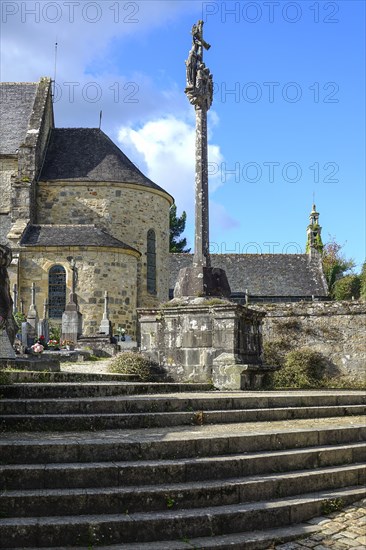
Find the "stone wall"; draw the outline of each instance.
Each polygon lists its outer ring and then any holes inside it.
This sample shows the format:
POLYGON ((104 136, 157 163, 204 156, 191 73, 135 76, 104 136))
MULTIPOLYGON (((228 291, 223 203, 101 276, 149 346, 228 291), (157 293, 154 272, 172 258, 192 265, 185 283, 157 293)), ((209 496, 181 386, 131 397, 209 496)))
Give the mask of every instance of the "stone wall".
POLYGON ((366 303, 352 302, 324 302, 276 304, 263 304, 256 306, 250 305, 250 307, 267 312, 263 322, 263 336, 264 342, 286 340, 293 348, 308 347, 325 355, 336 370, 352 378, 366 381, 366 303))
POLYGON ((0 190, 1 194, 0 199, 0 214, 6 214, 10 212, 11 206, 11 176, 17 174, 17 159, 9 157, 2 157, 0 160, 0 190))
POLYGON ((12 196, 11 213, 14 226, 10 238, 15 246, 20 232, 30 220, 34 222, 36 218, 36 178, 42 166, 45 148, 47 143, 50 129, 53 125, 53 115, 51 89, 51 80, 48 78, 41 78, 37 91, 24 142, 20 144, 18 155, 18 165, 17 176, 12 183, 12 196))
POLYGON ((164 193, 137 185, 118 183, 50 182, 40 182, 38 190, 38 224, 95 224, 123 242, 135 248, 142 254, 139 267, 138 282, 138 307, 156 307, 158 303, 168 300, 169 291, 168 276, 169 230, 169 214, 170 202, 164 193), (146 271, 147 233, 150 228, 156 232, 156 252, 157 296, 147 293, 146 271))
POLYGON ((11 219, 10 215, 11 205, 11 177, 17 174, 17 158, 13 157, 2 157, 0 160, 0 244, 8 244, 8 240, 7 236, 11 226, 11 219))
POLYGON ((136 317, 137 295, 136 288, 137 264, 138 258, 131 254, 125 253, 119 249, 111 249, 91 247, 68 248, 64 247, 57 250, 48 249, 43 251, 38 249, 21 252, 19 275, 19 294, 24 300, 26 314, 30 306, 31 286, 33 281, 36 285, 36 303, 39 316, 42 316, 44 299, 48 298, 48 274, 51 267, 56 264, 61 265, 65 268, 67 275, 67 301, 71 288, 71 271, 67 256, 75 257, 77 267, 78 279, 76 290, 80 310, 83 315, 83 334, 92 335, 98 332, 103 313, 105 291, 109 292, 109 317, 116 330, 119 324, 126 329, 126 333, 135 338, 136 334, 136 317))

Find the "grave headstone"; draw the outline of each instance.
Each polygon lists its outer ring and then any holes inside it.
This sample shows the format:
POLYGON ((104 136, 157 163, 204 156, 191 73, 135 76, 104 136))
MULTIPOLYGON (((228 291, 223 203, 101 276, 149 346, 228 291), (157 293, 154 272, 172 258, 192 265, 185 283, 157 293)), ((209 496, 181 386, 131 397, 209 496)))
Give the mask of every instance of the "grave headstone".
POLYGON ((99 329, 99 333, 104 334, 111 336, 112 334, 112 328, 111 323, 108 317, 109 313, 108 308, 108 293, 109 292, 105 291, 104 300, 104 309, 103 316, 99 329))
POLYGON ((43 318, 39 320, 38 325, 38 336, 44 335, 45 340, 47 343, 49 339, 49 330, 48 309, 48 301, 49 300, 45 299, 43 311, 43 318))
POLYGON ((76 288, 76 265, 75 261, 72 257, 70 260, 70 264, 72 272, 72 288, 69 297, 69 301, 62 316, 62 340, 76 343, 82 334, 82 314, 80 313, 77 301, 76 288))
POLYGON ((38 327, 38 320, 39 322, 38 314, 35 301, 36 291, 35 283, 32 283, 31 292, 31 304, 28 313, 27 317, 27 321, 33 328, 35 332, 36 333, 37 333, 38 327))
POLYGON ((27 322, 23 322, 22 325, 22 331, 21 336, 22 346, 25 348, 29 348, 33 345, 35 340, 37 336, 37 334, 33 326, 27 322))

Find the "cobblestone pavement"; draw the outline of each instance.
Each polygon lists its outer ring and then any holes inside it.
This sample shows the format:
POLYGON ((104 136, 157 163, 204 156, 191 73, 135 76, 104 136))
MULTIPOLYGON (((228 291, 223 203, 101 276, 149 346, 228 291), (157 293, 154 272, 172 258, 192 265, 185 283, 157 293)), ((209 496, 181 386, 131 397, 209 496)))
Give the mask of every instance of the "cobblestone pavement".
POLYGON ((314 518, 306 523, 319 526, 320 530, 316 533, 307 538, 271 547, 277 550, 303 550, 307 549, 320 550, 346 550, 350 549, 355 550, 366 550, 366 498, 338 512, 332 513, 325 517, 314 518))

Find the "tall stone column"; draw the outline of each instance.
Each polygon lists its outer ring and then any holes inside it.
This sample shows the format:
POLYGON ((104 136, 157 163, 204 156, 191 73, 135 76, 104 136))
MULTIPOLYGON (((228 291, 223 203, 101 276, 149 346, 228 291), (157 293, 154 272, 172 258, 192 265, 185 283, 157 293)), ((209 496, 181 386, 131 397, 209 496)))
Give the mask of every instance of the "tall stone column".
POLYGON ((196 105, 195 109, 196 113, 196 152, 195 175, 195 247, 193 265, 197 267, 201 266, 210 267, 209 245, 209 210, 208 187, 208 166, 207 131, 207 110, 204 106, 196 105))
POLYGON ((192 36, 193 42, 186 65, 186 75, 187 85, 185 91, 188 99, 195 109, 196 117, 195 164, 195 248, 192 267, 184 268, 180 271, 174 292, 174 297, 199 297, 213 296, 230 297, 230 289, 224 269, 211 268, 209 249, 209 208, 208 185, 208 150, 207 113, 211 106, 213 98, 213 77, 203 61, 203 51, 211 47, 203 38, 203 21, 199 20, 192 28, 192 36))

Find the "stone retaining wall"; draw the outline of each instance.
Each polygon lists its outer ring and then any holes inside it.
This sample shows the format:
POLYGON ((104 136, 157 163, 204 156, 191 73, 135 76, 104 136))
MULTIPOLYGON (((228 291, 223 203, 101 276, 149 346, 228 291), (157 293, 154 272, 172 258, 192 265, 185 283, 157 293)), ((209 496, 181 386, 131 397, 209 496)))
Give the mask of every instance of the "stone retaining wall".
POLYGON ((286 340, 295 348, 308 347, 325 355, 331 363, 335 367, 343 374, 359 380, 366 381, 366 303, 350 301, 352 302, 310 302, 250 305, 250 307, 267 312, 263 322, 263 342, 286 340))

